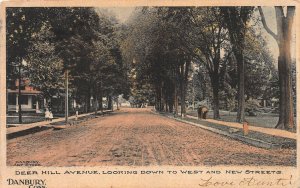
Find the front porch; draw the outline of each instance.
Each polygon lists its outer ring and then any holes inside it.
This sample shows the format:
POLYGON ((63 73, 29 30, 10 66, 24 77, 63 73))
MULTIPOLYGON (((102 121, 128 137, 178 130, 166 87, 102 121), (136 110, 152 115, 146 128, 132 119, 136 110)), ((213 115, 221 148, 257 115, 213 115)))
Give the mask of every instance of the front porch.
POLYGON ((7 113, 11 112, 15 112, 18 113, 19 109, 19 104, 21 104, 22 111, 26 112, 30 112, 41 113, 40 109, 42 108, 42 100, 40 96, 41 92, 40 91, 32 90, 31 91, 25 90, 21 90, 21 94, 20 101, 19 100, 19 92, 18 90, 14 90, 8 89, 7 92, 7 113))

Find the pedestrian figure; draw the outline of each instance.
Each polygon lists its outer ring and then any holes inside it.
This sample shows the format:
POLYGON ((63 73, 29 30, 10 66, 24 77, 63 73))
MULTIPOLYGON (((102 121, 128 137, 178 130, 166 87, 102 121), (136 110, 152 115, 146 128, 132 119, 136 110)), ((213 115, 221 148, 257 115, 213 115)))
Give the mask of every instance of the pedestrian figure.
POLYGON ((48 108, 46 108, 45 115, 45 120, 48 121, 49 121, 50 112, 49 112, 48 108))
POLYGON ((49 113, 49 119, 52 123, 53 115, 52 111, 51 110, 49 113))

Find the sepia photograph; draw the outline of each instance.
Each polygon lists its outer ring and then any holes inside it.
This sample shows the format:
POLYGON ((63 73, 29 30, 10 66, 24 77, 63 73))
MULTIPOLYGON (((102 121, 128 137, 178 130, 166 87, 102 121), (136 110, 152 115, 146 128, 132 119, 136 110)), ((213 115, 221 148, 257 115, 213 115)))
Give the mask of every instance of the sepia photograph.
MULTIPOLYGON (((296 6, 126 6, 94 7, 72 6, 48 7, 6 6, 5 11, 5 43, 6 69, 6 101, 1 101, 1 108, 6 108, 6 123, 1 123, 6 133, 6 166, 11 168, 76 167, 114 167, 105 173, 117 174, 136 173, 132 171, 115 171, 119 166, 131 169, 147 167, 232 167, 273 167, 277 170, 259 171, 260 174, 285 174, 277 169, 282 167, 297 168, 297 144, 296 65, 296 6)), ((239 182, 240 187, 269 187, 292 187, 292 177, 260 184, 255 181, 249 180, 248 184, 239 182)), ((7 187, 35 186, 48 187, 46 183, 13 179, 6 179, 7 187)), ((218 187, 236 187, 236 184, 214 184, 208 179, 201 179, 198 187, 204 185, 218 187)), ((47 173, 31 170, 32 175, 42 175, 47 173)), ((164 173, 157 170, 143 173, 155 174, 164 173)), ((19 171, 14 171, 14 175, 24 174, 19 171)), ((100 170, 94 174, 106 174, 100 170)))

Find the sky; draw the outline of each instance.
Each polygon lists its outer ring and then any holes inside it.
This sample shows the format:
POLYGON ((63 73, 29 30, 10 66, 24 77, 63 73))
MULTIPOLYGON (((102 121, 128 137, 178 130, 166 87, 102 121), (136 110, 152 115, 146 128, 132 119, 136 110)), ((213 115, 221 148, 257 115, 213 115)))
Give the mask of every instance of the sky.
POLYGON ((135 7, 109 7, 111 8, 107 8, 107 9, 115 14, 117 18, 121 23, 125 23, 128 19, 132 13, 134 11, 135 7))
MULTIPOLYGON (((276 34, 277 33, 277 29, 275 12, 275 8, 273 7, 263 7, 263 11, 265 15, 267 24, 272 31, 276 34)), ((279 54, 279 50, 277 44, 275 40, 271 35, 267 33, 265 29, 263 29, 263 34, 268 42, 268 46, 271 52, 272 52, 276 62, 277 62, 277 58, 279 54)), ((292 58, 295 58, 296 56, 296 24, 295 22, 296 18, 294 17, 293 29, 292 36, 293 34, 292 43, 292 47, 291 54, 292 58)), ((286 9, 284 9, 285 13, 286 15, 286 9)))
MULTIPOLYGON (((121 23, 125 23, 133 12, 135 8, 136 7, 109 7, 111 8, 106 8, 110 11, 115 14, 117 18, 121 23)), ((263 11, 266 19, 267 24, 271 30, 275 33, 277 33, 276 24, 275 11, 274 7, 263 7, 263 11)), ((276 64, 279 52, 277 44, 275 40, 271 35, 267 33, 265 29, 262 29, 262 34, 265 38, 268 44, 268 47, 272 53, 273 56, 276 64)), ((295 57, 296 51, 296 47, 295 43, 296 39, 296 25, 294 20, 293 34, 293 38, 292 53, 292 57, 295 57)), ((255 11, 255 16, 259 16, 258 10, 256 13, 255 11)))

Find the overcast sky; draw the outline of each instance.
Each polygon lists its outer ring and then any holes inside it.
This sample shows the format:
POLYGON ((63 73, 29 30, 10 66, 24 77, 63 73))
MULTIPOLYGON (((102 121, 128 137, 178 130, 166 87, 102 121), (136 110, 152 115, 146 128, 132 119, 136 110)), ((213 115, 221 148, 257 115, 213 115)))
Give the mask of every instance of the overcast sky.
MULTIPOLYGON (((263 7, 263 9, 266 19, 267 24, 272 31, 276 34, 277 32, 276 17, 275 12, 275 8, 273 7, 263 7)), ((279 52, 277 44, 274 38, 263 29, 263 33, 266 38, 266 39, 268 42, 268 46, 272 53, 275 60, 275 62, 277 62, 277 58, 279 54, 279 52)), ((294 17, 293 29, 292 48, 291 52, 292 58, 295 58, 296 52, 296 21, 295 23, 296 18, 294 17)), ((286 9, 284 9, 285 13, 286 15, 286 9)))
POLYGON ((135 7, 109 7, 111 8, 106 8, 110 11, 114 13, 119 21, 123 23, 127 21, 133 11, 134 11, 135 7))

